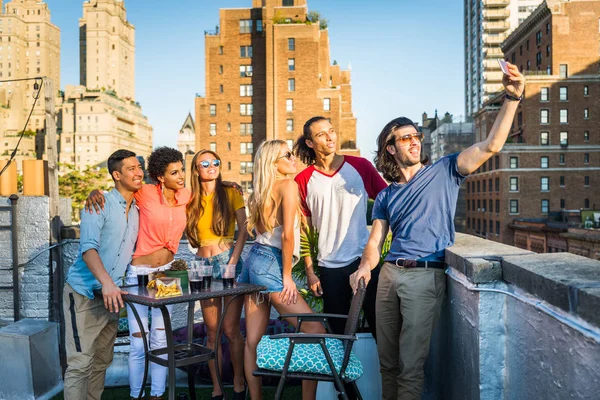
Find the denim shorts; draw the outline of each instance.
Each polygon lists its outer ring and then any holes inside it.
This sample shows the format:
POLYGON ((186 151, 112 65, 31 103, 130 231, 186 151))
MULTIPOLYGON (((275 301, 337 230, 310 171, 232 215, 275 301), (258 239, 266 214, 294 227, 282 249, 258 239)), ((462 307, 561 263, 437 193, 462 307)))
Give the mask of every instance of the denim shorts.
POLYGON ((251 248, 248 256, 244 262, 244 267, 238 279, 238 282, 255 284, 267 287, 264 293, 279 292, 283 291, 282 270, 282 253, 280 249, 262 244, 256 243, 251 248))
MULTIPOLYGON (((213 268, 213 279, 221 279, 220 265, 228 264, 232 254, 233 254, 234 248, 233 246, 232 248, 214 256, 210 257, 205 257, 195 256, 195 260, 200 261, 204 261, 207 265, 211 265, 213 268)), ((236 276, 239 276, 242 271, 243 265, 241 258, 241 256, 236 265, 236 276)))

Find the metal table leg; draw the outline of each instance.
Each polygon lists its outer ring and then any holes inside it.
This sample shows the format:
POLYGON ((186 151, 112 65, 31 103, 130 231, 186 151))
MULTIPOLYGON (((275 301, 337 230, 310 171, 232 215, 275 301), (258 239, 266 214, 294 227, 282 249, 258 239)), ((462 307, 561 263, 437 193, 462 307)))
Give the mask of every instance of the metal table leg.
MULTIPOLYGON (((188 344, 192 344, 193 340, 194 322, 194 315, 195 301, 189 301, 188 304, 188 335, 187 340, 188 344)), ((194 375, 190 370, 191 366, 187 366, 188 383, 189 395, 191 400, 196 400, 196 395, 194 375)))
POLYGON ((162 314, 164 322, 167 344, 168 370, 168 376, 169 400, 175 400, 176 382, 175 376, 176 374, 175 362, 174 349, 174 342, 172 329, 169 311, 165 305, 159 307, 162 314))
POLYGON ((129 309, 133 311, 134 316, 137 322, 140 329, 140 333, 143 341, 145 358, 144 363, 144 372, 142 384, 140 391, 138 395, 138 400, 142 400, 144 392, 147 379, 149 361, 148 358, 149 348, 147 339, 145 331, 143 326, 138 312, 133 303, 126 301, 126 304, 129 305, 129 309))
POLYGON ((215 345, 214 353, 215 361, 215 367, 217 378, 224 400, 229 400, 224 390, 219 367, 218 360, 218 350, 222 335, 222 327, 225 316, 229 306, 233 300, 241 295, 232 295, 227 303, 226 303, 218 323, 217 334, 215 345))

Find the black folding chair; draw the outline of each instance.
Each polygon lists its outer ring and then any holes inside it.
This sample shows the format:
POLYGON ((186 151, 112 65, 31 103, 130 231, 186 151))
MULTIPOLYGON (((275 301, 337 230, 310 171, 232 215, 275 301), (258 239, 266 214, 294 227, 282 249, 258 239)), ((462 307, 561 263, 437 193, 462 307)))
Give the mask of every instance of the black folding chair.
POLYGON ((356 293, 353 298, 348 315, 330 314, 285 314, 280 316, 281 319, 293 317, 298 319, 298 325, 295 333, 280 334, 268 336, 271 340, 289 339, 289 345, 281 371, 259 368, 253 372, 253 376, 263 376, 280 377, 275 397, 278 400, 282 398, 285 383, 287 379, 313 380, 333 382, 341 399, 349 400, 344 388, 344 383, 351 384, 358 398, 363 400, 355 381, 347 376, 346 371, 350 359, 353 343, 357 339, 356 334, 360 318, 360 314, 366 291, 365 279, 361 279, 356 293), (310 344, 313 343, 319 344, 332 374, 308 372, 298 372, 288 371, 294 348, 298 344, 310 344), (326 339, 338 339, 343 343, 344 349, 343 360, 338 374, 326 343, 326 339), (322 323, 328 333, 322 334, 308 334, 299 332, 303 321, 317 321, 322 323), (328 318, 346 318, 346 323, 343 335, 332 334, 328 318))

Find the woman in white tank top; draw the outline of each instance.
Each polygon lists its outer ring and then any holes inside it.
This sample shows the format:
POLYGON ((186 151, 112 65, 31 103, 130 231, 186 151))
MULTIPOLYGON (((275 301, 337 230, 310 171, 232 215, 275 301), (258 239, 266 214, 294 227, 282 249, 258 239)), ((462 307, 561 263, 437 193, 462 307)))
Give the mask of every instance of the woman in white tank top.
MULTIPOLYGON (((252 372, 257 368, 256 359, 256 348, 266 330, 270 314, 270 305, 274 306, 280 314, 312 313, 311 309, 299 294, 292 278, 292 266, 299 260, 300 226, 300 204, 297 183, 289 176, 296 173, 296 162, 293 154, 285 142, 280 140, 264 141, 257 150, 254 161, 254 192, 249 196, 248 207, 251 214, 248 220, 248 232, 256 230, 257 238, 246 259, 239 281, 266 286, 267 301, 260 301, 258 296, 247 296, 245 301, 246 329, 246 342, 244 362, 246 378, 252 400, 262 399, 262 378, 253 376, 252 372)), ((317 381, 303 381, 303 398, 314 398, 316 394, 317 381)), ((317 322, 303 322, 301 331, 309 333, 325 333, 323 326, 317 322)), ((297 327, 297 318, 287 320, 297 327)))

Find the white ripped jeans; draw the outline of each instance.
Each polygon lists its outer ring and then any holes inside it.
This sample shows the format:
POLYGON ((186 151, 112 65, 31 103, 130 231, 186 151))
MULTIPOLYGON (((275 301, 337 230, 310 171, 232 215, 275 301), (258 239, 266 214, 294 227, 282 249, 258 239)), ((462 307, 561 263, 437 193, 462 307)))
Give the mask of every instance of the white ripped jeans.
MULTIPOLYGON (((141 333, 141 331, 133 312, 128 304, 127 312, 130 336, 129 372, 130 396, 137 398, 141 388, 143 378, 145 359, 143 339, 133 335, 141 333)), ((137 304, 133 304, 140 318, 147 337, 149 332, 149 350, 166 347, 166 334, 164 328, 164 321, 160 308, 152 307, 151 314, 152 319, 151 321, 152 327, 148 330, 148 307, 137 304)), ((151 362, 149 365, 149 375, 151 382, 151 396, 160 396, 164 394, 166 385, 166 380, 168 372, 167 368, 151 362)), ((137 284, 137 275, 135 271, 135 266, 128 266, 126 278, 126 285, 132 285, 137 284)), ((173 305, 167 305, 170 316, 172 313, 173 305)))

